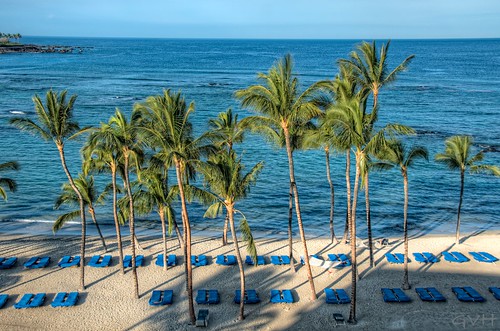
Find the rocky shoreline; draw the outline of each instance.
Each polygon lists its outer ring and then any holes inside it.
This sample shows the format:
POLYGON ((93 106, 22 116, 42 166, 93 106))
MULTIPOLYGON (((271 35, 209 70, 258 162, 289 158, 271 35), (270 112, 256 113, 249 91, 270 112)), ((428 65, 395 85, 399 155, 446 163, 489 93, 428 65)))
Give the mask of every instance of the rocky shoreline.
POLYGON ((0 45, 0 54, 17 53, 78 53, 82 53, 84 49, 83 47, 65 46, 59 46, 53 45, 43 46, 31 44, 18 45, 8 44, 0 45))

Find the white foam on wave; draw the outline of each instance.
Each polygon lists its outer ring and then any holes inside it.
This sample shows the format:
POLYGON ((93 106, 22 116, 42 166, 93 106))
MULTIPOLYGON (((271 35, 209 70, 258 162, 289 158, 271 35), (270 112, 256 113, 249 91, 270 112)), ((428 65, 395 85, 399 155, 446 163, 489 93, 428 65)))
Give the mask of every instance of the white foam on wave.
POLYGON ((15 111, 10 111, 11 114, 27 114, 25 112, 21 111, 13 110, 15 111))

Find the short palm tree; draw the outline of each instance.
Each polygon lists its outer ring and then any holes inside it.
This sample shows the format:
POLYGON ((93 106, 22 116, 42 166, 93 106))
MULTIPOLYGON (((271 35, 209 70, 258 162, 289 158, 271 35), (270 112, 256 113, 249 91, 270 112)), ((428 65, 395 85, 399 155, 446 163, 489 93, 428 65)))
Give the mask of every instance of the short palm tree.
MULTIPOLYGON (((10 123, 21 130, 26 131, 47 141, 52 140, 55 144, 58 150, 63 169, 68 179, 70 185, 78 198, 80 209, 80 213, 82 228, 81 250, 80 252, 82 261, 85 261, 85 252, 86 220, 84 206, 84 200, 73 179, 67 167, 64 151, 65 140, 72 139, 87 129, 81 129, 77 123, 73 118, 73 109, 77 96, 73 95, 67 100, 67 91, 63 91, 59 93, 49 90, 46 94, 46 104, 44 105, 40 97, 36 94, 33 98, 37 118, 37 122, 27 118, 16 117, 11 119, 10 123)), ((83 291, 85 288, 84 273, 85 267, 85 263, 81 263, 80 286, 83 291)))
MULTIPOLYGON (((217 197, 218 201, 215 206, 222 205, 225 209, 229 218, 231 233, 233 238, 234 250, 238 263, 240 275, 240 287, 241 293, 240 302, 239 319, 243 320, 244 316, 245 276, 243 266, 243 261, 240 253, 238 240, 235 227, 234 216, 236 212, 240 213, 243 217, 240 224, 243 236, 248 243, 247 249, 256 262, 256 249, 250 229, 243 214, 235 208, 235 203, 243 198, 248 194, 251 185, 255 183, 260 172, 263 166, 263 162, 256 163, 248 173, 244 174, 244 167, 240 159, 238 159, 233 151, 222 151, 213 156, 205 163, 199 163, 199 170, 204 175, 204 180, 211 192, 217 197)), ((219 209, 210 207, 209 211, 219 209)), ((217 213, 213 213, 209 216, 215 217, 217 213)))
MULTIPOLYGON (((17 184, 15 180, 8 178, 4 177, 0 177, 0 196, 3 200, 7 201, 7 193, 5 189, 6 187, 10 192, 15 192, 17 188, 17 184)), ((0 172, 4 171, 15 170, 19 170, 19 167, 20 168, 18 163, 14 161, 4 163, 0 164, 0 172)))
MULTIPOLYGON (((74 180, 75 184, 82 195, 86 207, 95 225, 102 243, 105 252, 107 252, 106 244, 95 215, 95 204, 102 202, 102 197, 98 196, 94 183, 94 176, 84 176, 83 174, 79 174, 78 178, 74 180)), ((55 209, 59 209, 61 205, 66 204, 73 205, 78 204, 78 198, 72 188, 68 183, 64 183, 62 187, 62 192, 56 201, 54 207, 55 209)), ((66 222, 76 218, 79 214, 79 210, 71 211, 60 216, 57 219, 53 226, 53 231, 56 232, 61 229, 66 222)))
POLYGON ((242 90, 237 91, 235 95, 241 102, 242 107, 249 108, 261 113, 261 116, 253 116, 256 122, 260 122, 260 127, 264 130, 268 129, 274 131, 283 130, 289 166, 290 184, 293 192, 299 231, 303 245, 305 264, 311 291, 311 299, 316 300, 316 293, 310 265, 306 240, 303 225, 299 199, 299 195, 295 177, 291 137, 297 123, 305 123, 320 114, 320 110, 311 99, 312 90, 308 89, 302 93, 299 92, 299 82, 292 72, 293 66, 292 57, 288 54, 265 74, 263 73, 258 74, 258 78, 265 85, 254 85, 242 90))
POLYGON ((403 144, 402 140, 393 140, 388 143, 385 148, 381 150, 377 156, 387 165, 390 167, 398 167, 400 170, 403 178, 404 190, 404 248, 405 252, 404 265, 404 276, 402 288, 406 290, 411 288, 408 278, 408 222, 407 218, 409 194, 408 183, 408 168, 414 165, 415 161, 420 158, 428 160, 428 153, 426 148, 421 146, 414 146, 410 148, 403 144))
POLYGON ((460 196, 457 214, 456 237, 456 244, 460 244, 460 220, 462 203, 463 199, 465 174, 467 170, 472 174, 479 173, 483 173, 492 174, 496 176, 500 176, 500 168, 493 165, 476 164, 484 159, 484 153, 481 151, 473 155, 471 151, 473 143, 473 138, 469 136, 452 136, 445 141, 445 149, 444 153, 440 153, 435 156, 435 160, 448 166, 449 170, 459 170, 461 179, 460 190, 460 196))

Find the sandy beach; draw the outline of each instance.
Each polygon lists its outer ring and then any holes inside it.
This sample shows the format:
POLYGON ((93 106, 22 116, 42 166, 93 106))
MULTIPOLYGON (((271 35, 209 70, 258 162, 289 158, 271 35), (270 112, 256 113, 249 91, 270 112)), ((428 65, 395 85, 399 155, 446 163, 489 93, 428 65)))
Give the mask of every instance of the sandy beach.
MULTIPOLYGON (((60 269, 56 264, 63 255, 80 253, 78 236, 38 236, 1 234, 0 239, 0 256, 18 256, 18 263, 12 269, 0 271, 1 293, 9 294, 9 301, 0 312, 0 330, 195 330, 194 325, 189 327, 182 253, 174 240, 169 240, 169 254, 178 254, 178 265, 166 271, 154 264, 156 255, 161 253, 161 239, 157 237, 140 237, 143 249, 137 253, 145 255, 145 266, 138 268, 140 300, 132 299, 132 276, 130 272, 121 276, 115 242, 111 236, 107 238, 113 260, 111 267, 102 269, 86 267, 86 281, 88 285, 75 308, 51 308, 50 303, 58 291, 77 291, 79 282, 79 268, 60 269), (14 305, 24 293, 46 292, 48 296, 43 307, 29 309, 14 309, 14 305), (147 303, 154 289, 173 289, 175 302, 170 306, 152 307, 147 303), (27 271, 21 266, 28 258, 37 255, 51 256, 49 268, 27 271)), ((500 286, 500 263, 481 263, 474 260, 462 264, 445 262, 441 257, 438 263, 423 266, 412 258, 411 252, 429 251, 437 255, 446 250, 460 251, 470 258, 469 251, 487 251, 496 256, 500 256, 499 231, 466 236, 460 246, 454 246, 454 236, 428 236, 410 239, 410 282, 413 288, 405 293, 412 299, 412 303, 385 303, 380 292, 382 287, 402 287, 403 265, 390 265, 383 256, 387 252, 403 252, 402 241, 398 238, 389 239, 393 247, 375 250, 376 267, 370 270, 367 249, 359 248, 358 262, 361 279, 358 283, 357 324, 342 328, 365 330, 398 329, 457 330, 461 329, 496 330, 500 329, 500 303, 488 291, 488 286, 500 286), (451 290, 451 286, 472 286, 486 299, 486 303, 465 303, 458 301, 451 290), (444 303, 429 303, 420 301, 414 287, 436 287, 448 300, 444 303)), ((325 303, 324 288, 344 288, 350 294, 350 268, 336 270, 332 273, 319 267, 312 267, 318 296, 317 301, 311 302, 305 269, 296 263, 296 272, 292 273, 289 267, 269 264, 270 255, 287 254, 286 240, 268 238, 257 238, 258 255, 265 255, 267 265, 257 267, 245 266, 247 287, 256 289, 262 301, 259 305, 246 305, 246 320, 236 321, 238 306, 232 302, 235 289, 239 288, 238 266, 223 267, 215 264, 216 254, 232 254, 232 245, 221 247, 219 237, 194 237, 193 254, 207 254, 210 265, 193 269, 195 294, 197 289, 219 289, 221 304, 208 306, 211 315, 208 330, 323 330, 333 328, 332 312, 341 312, 347 320, 350 305, 330 305, 325 303), (296 303, 291 304, 269 304, 270 289, 292 289, 296 303)), ((349 246, 340 244, 332 246, 326 238, 312 238, 308 242, 310 254, 316 253, 326 260, 328 253, 349 253, 349 246)), ((92 254, 103 254, 98 237, 90 237, 86 262, 92 254)), ((297 237, 294 244, 296 260, 303 251, 297 237)), ((195 310, 208 307, 195 304, 195 310)), ((129 253, 127 241, 125 253, 129 253)))

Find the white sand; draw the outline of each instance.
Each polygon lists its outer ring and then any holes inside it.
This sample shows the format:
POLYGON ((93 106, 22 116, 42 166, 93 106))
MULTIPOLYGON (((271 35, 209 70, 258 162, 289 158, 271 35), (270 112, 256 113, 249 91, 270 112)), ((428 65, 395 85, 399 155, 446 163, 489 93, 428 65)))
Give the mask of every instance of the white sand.
MULTIPOLYGON (((59 269, 57 261, 65 254, 79 255, 79 242, 76 236, 39 237, 24 235, 0 235, 0 257, 18 256, 19 260, 15 267, 9 270, 0 270, 0 292, 11 295, 5 307, 0 310, 0 330, 195 330, 188 323, 187 302, 181 252, 173 239, 168 242, 174 253, 178 255, 178 265, 165 272, 154 264, 154 260, 161 251, 161 238, 140 238, 145 249, 137 253, 145 255, 145 266, 138 269, 141 299, 132 299, 132 277, 130 272, 121 276, 114 238, 107 238, 114 259, 111 267, 102 269, 86 267, 87 290, 82 293, 78 305, 70 308, 51 308, 50 304, 56 292, 77 290, 79 283, 79 268, 59 269), (45 292, 49 295, 45 304, 39 308, 16 310, 13 306, 23 294, 45 292), (174 293, 174 305, 153 308, 147 304, 153 289, 172 289, 174 293), (44 255, 52 257, 50 267, 39 270, 24 270, 22 265, 30 256, 44 255)), ((500 303, 486 290, 490 286, 500 286, 500 262, 489 264, 473 261, 462 264, 449 263, 443 260, 432 265, 421 265, 412 258, 411 252, 428 251, 437 254, 445 250, 457 250, 469 257, 468 252, 485 250, 500 258, 500 232, 481 233, 466 239, 460 246, 454 246, 454 237, 428 236, 410 240, 410 281, 413 289, 406 291, 413 301, 408 304, 390 304, 382 301, 381 287, 401 287, 403 275, 403 265, 389 265, 382 255, 388 251, 403 252, 402 242, 398 242, 390 249, 376 249, 377 268, 368 269, 368 251, 360 248, 358 257, 361 279, 358 283, 357 324, 347 328, 364 330, 395 329, 413 329, 444 330, 453 329, 500 330, 500 303), (451 286, 472 286, 488 300, 484 303, 460 303, 451 291, 451 286), (449 300, 445 303, 428 303, 420 301, 413 288, 434 286, 449 300)), ((221 304, 208 306, 211 316, 208 330, 318 330, 331 329, 333 325, 332 312, 340 312, 348 319, 349 305, 329 305, 325 303, 323 288, 345 288, 350 295, 350 268, 340 269, 332 273, 320 267, 313 267, 318 300, 311 301, 305 268, 297 264, 297 272, 293 274, 288 266, 274 266, 270 264, 257 267, 245 266, 247 287, 256 289, 262 301, 259 305, 246 305, 247 319, 237 322, 238 305, 232 303, 235 289, 239 288, 238 266, 223 267, 215 264, 215 255, 232 253, 232 246, 220 247, 220 238, 194 238, 193 254, 206 254, 210 258, 210 266, 194 268, 194 296, 199 288, 219 289, 221 304), (269 304, 270 289, 293 289, 296 302, 292 304, 269 304)), ((333 247, 326 239, 315 238, 308 241, 310 254, 316 253, 326 259, 328 253, 349 253, 349 246, 339 244, 333 247)), ((258 255, 265 255, 268 264, 270 255, 287 253, 287 241, 268 238, 257 239, 258 255)), ((91 237, 86 262, 94 254, 103 253, 97 238, 91 237)), ((302 253, 302 244, 296 239, 294 244, 296 260, 302 253)), ((208 307, 195 304, 195 310, 208 307)), ((124 253, 129 253, 128 242, 124 253)))

